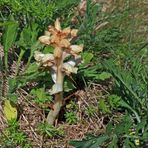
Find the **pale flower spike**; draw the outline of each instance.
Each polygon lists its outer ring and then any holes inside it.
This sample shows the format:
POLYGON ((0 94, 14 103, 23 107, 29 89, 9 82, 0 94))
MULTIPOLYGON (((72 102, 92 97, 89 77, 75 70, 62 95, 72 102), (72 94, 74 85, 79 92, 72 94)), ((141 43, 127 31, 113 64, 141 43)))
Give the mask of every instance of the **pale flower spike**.
POLYGON ((55 22, 55 28, 59 31, 61 31, 61 27, 58 17, 55 22))
POLYGON ((51 73, 51 76, 54 83, 50 91, 50 94, 55 96, 54 102, 53 109, 48 113, 47 120, 48 123, 53 125, 56 118, 57 118, 61 108, 63 104, 63 92, 64 90, 63 85, 64 77, 65 75, 69 76, 73 73, 76 74, 78 70, 78 65, 82 63, 82 59, 80 54, 83 50, 83 45, 71 45, 70 41, 77 36, 78 30, 76 29, 72 29, 69 27, 62 29, 61 26, 59 19, 56 19, 54 26, 48 26, 48 31, 45 31, 45 33, 43 36, 39 37, 39 41, 46 46, 52 46, 54 49, 53 54, 49 53, 48 54, 44 54, 38 51, 35 51, 34 55, 35 59, 40 66, 47 67, 51 73), (68 62, 64 62, 65 58, 69 58, 68 62))

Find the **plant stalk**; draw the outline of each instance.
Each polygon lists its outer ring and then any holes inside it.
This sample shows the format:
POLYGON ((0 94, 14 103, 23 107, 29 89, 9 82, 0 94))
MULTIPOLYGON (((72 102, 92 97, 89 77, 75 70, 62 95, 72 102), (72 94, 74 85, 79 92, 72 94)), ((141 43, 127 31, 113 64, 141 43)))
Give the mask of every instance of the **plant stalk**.
POLYGON ((63 104, 63 92, 61 92, 55 95, 55 97, 54 105, 53 106, 53 110, 51 110, 48 114, 47 119, 47 123, 53 125, 55 121, 58 116, 60 111, 63 104))
MULTIPOLYGON (((55 121, 58 116, 60 111, 63 104, 63 89, 62 91, 62 92, 57 93, 56 95, 55 93, 55 98, 53 107, 53 111, 52 109, 48 114, 47 119, 47 123, 53 125, 55 121)), ((62 53, 60 57, 56 59, 57 71, 57 76, 56 83, 60 84, 62 87, 63 88, 63 85, 64 75, 62 71, 63 60, 62 55, 63 55, 62 53)))

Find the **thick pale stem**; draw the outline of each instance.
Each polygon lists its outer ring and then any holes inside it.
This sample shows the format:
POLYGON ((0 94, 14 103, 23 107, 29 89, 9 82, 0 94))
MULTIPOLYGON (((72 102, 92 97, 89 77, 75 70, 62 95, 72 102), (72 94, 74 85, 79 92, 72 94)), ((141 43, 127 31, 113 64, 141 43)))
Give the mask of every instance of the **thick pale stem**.
MULTIPOLYGON (((58 116, 60 111, 63 104, 63 92, 64 91, 60 92, 56 94, 55 93, 55 98, 53 107, 53 111, 52 109, 48 114, 47 118, 47 122, 52 125, 53 125, 55 121, 58 116)), ((63 62, 62 55, 59 59, 58 57, 56 61, 57 63, 57 78, 56 83, 60 84, 63 88, 63 83, 64 75, 61 68, 62 68, 63 62)))
POLYGON ((63 92, 61 92, 55 95, 55 101, 53 107, 54 110, 51 110, 48 114, 47 119, 47 123, 51 124, 52 125, 53 125, 55 121, 58 116, 62 106, 63 102, 63 92))

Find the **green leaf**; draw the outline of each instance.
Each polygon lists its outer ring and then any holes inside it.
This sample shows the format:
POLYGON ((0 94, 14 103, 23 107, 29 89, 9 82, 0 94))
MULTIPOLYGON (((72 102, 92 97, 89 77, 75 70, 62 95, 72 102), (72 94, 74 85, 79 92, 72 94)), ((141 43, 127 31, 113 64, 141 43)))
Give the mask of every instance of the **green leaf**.
POLYGON ((109 79, 112 75, 110 73, 106 72, 102 72, 102 73, 97 75, 96 78, 97 79, 104 80, 109 79))
POLYGON ((110 105, 112 109, 115 109, 120 105, 121 97, 120 97, 116 95, 110 95, 108 98, 109 105, 110 105))
POLYGON ((27 49, 28 47, 29 44, 30 46, 31 42, 31 35, 30 30, 31 32, 30 28, 25 27, 22 31, 20 37, 18 44, 20 46, 25 48, 23 49, 27 49))
POLYGON ((12 21, 8 21, 6 22, 2 22, 4 23, 0 22, 0 26, 6 26, 14 24, 16 24, 16 22, 12 21))
POLYGON ((16 103, 16 102, 18 98, 18 96, 14 93, 8 93, 7 98, 9 98, 9 99, 12 103, 16 103))
POLYGON ((76 88, 73 83, 69 80, 65 80, 64 85, 64 91, 67 92, 68 92, 76 88))
POLYGON ((93 54, 88 52, 84 52, 82 55, 83 61, 84 59, 84 63, 80 65, 82 66, 81 67, 87 66, 87 63, 88 65, 94 56, 93 54))
POLYGON ((49 102, 48 103, 52 100, 52 97, 50 95, 46 94, 45 89, 43 88, 38 88, 36 89, 32 89, 30 93, 34 96, 34 100, 35 102, 40 104, 45 103, 49 102))
POLYGON ((22 47, 26 50, 29 48, 31 48, 31 47, 37 40, 38 30, 39 32, 38 25, 36 24, 32 24, 29 26, 24 27, 21 33, 20 38, 18 42, 18 45, 22 47))
POLYGON ((112 135, 114 127, 113 128, 113 123, 111 121, 107 124, 106 129, 106 134, 108 135, 112 135))
POLYGON ((130 110, 135 114, 136 118, 139 123, 141 122, 141 120, 137 112, 127 103, 123 100, 119 102, 121 103, 120 104, 121 106, 126 108, 130 110))
POLYGON ((11 15, 10 20, 14 21, 12 23, 8 24, 8 25, 5 29, 4 35, 3 38, 4 54, 4 58, 5 68, 7 71, 8 65, 8 52, 9 50, 12 46, 16 38, 17 31, 18 25, 18 24, 11 15))
POLYGON ((104 113, 109 113, 110 111, 110 110, 103 99, 100 99, 99 102, 99 109, 104 113))
POLYGON ((97 137, 90 137, 89 139, 89 137, 86 139, 81 140, 83 141, 70 141, 70 144, 73 146, 75 146, 75 148, 99 148, 109 137, 105 135, 97 137))
POLYGON ((86 77, 90 77, 94 79, 95 79, 98 74, 97 69, 99 68, 97 66, 94 66, 90 67, 86 67, 88 68, 82 67, 81 66, 79 72, 82 71, 83 71, 84 74, 82 74, 86 77), (81 68, 84 68, 84 70, 82 69, 81 71, 81 68))
POLYGON ((36 63, 31 63, 25 72, 25 74, 29 74, 37 72, 39 67, 36 63))
POLYGON ((135 148, 135 145, 131 142, 129 138, 126 138, 124 141, 124 146, 128 148, 135 148))
POLYGON ((111 142, 108 146, 107 148, 118 148, 117 141, 118 143, 118 139, 116 135, 114 135, 111 142))
POLYGON ((18 85, 18 84, 17 80, 13 78, 9 78, 8 80, 9 88, 9 93, 13 93, 16 89, 18 85))
POLYGON ((51 53, 53 53, 54 49, 53 47, 49 46, 47 47, 45 47, 43 51, 44 54, 51 53))

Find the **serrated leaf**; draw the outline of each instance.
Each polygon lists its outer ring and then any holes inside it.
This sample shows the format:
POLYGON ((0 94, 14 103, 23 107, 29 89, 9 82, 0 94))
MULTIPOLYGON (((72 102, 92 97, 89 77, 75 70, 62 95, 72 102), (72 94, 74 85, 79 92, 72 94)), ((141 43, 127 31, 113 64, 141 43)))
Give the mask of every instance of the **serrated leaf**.
POLYGON ((8 121, 12 120, 16 120, 17 118, 17 111, 16 107, 12 106, 11 102, 9 100, 5 100, 4 102, 4 106, 3 111, 5 116, 8 121))
POLYGON ((25 72, 25 74, 30 74, 38 71, 39 66, 35 63, 32 63, 32 65, 31 63, 25 72))
POLYGON ((24 48, 24 50, 27 50, 28 48, 32 48, 31 47, 36 41, 37 35, 39 30, 37 29, 38 25, 36 24, 31 24, 31 26, 27 26, 24 28, 23 29, 21 33, 20 38, 18 42, 18 45, 24 48))
POLYGON ((31 33, 29 32, 31 32, 30 28, 25 27, 21 33, 20 38, 18 44, 20 46, 25 48, 23 49, 27 49, 28 47, 31 43, 31 33))

